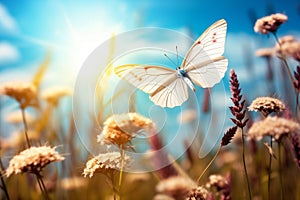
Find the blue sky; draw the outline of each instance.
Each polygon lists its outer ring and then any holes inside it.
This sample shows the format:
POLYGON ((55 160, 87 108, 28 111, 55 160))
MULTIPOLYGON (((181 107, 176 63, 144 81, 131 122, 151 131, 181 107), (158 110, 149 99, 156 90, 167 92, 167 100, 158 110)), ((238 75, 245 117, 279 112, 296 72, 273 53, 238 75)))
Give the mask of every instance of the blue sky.
MULTIPOLYGON (((192 36, 195 38, 212 23, 221 18, 225 18, 228 23, 228 33, 246 33, 254 36, 252 21, 257 17, 261 17, 271 12, 279 12, 286 13, 289 17, 288 22, 284 25, 286 30, 292 30, 296 29, 300 18, 299 12, 299 3, 295 0, 289 0, 288 2, 276 1, 262 1, 258 0, 250 1, 242 1, 230 0, 224 1, 192 0, 182 1, 184 0, 174 1, 169 0, 161 1, 118 1, 114 0, 110 1, 73 1, 69 0, 65 1, 53 0, 37 1, 33 0, 25 1, 0 0, 1 10, 5 10, 0 21, 0 40, 11 45, 16 51, 15 59, 11 58, 9 62, 1 63, 1 69, 6 68, 27 66, 40 61, 43 57, 46 49, 50 46, 54 46, 64 51, 73 45, 74 41, 73 38, 75 34, 79 35, 80 39, 87 43, 92 41, 95 45, 99 45, 102 41, 108 38, 111 34, 131 30, 138 27, 153 26, 178 30, 187 29, 192 32, 192 36), (5 20, 11 21, 6 24, 5 20)), ((86 48, 92 48, 92 45, 86 48)))
MULTIPOLYGON (((87 1, 81 0, 45 0, 41 1, 37 0, 18 1, 14 0, 0 0, 0 82, 15 79, 31 79, 34 72, 42 61, 50 48, 53 53, 48 74, 45 81, 73 85, 82 63, 93 50, 112 35, 143 27, 156 27, 172 29, 188 34, 195 39, 208 27, 217 20, 224 18, 228 24, 228 30, 225 55, 229 60, 229 68, 235 68, 246 89, 252 87, 250 80, 254 81, 263 77, 262 61, 254 57, 254 52, 258 47, 274 46, 273 38, 254 33, 253 26, 255 19, 273 13, 284 13, 290 18, 279 30, 278 35, 293 34, 299 38, 300 29, 299 25, 300 17, 300 2, 296 0, 281 1, 261 0, 244 1, 230 0, 222 1, 200 0, 168 0, 120 1, 114 0, 110 1, 94 0, 87 1), (249 54, 254 65, 253 76, 249 76, 246 68, 245 53, 249 54)), ((224 108, 224 99, 215 97, 215 103, 224 108)), ((264 87, 258 87, 256 92, 261 95, 264 91, 264 87)), ((228 77, 223 81, 228 91, 228 77)))

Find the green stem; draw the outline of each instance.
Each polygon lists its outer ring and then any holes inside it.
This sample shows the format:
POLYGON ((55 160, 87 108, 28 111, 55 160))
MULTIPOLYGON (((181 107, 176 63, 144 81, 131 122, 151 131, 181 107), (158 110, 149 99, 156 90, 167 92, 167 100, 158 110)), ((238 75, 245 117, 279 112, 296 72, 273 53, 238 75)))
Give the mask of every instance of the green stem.
POLYGON ((284 198, 283 182, 282 177, 282 173, 281 158, 281 145, 279 141, 278 143, 278 154, 279 170, 280 185, 281 195, 281 200, 285 199, 284 198))
MULTIPOLYGON (((269 158, 269 162, 268 177, 268 198, 269 200, 271 199, 270 196, 270 192, 271 178, 271 173, 272 159, 272 155, 270 154, 269 158)), ((271 135, 270 137, 270 146, 272 149, 272 141, 273 137, 271 135)))
POLYGON ((252 198, 250 186, 249 181, 247 170, 246 166, 245 157, 245 141, 243 131, 243 127, 242 129, 242 155, 244 170, 246 178, 247 183, 247 187, 249 195, 249 199, 251 200, 252 198))
POLYGON ((24 131, 27 144, 28 148, 30 148, 31 147, 30 142, 28 135, 28 128, 25 115, 25 109, 23 108, 21 108, 22 118, 24 126, 24 131))
POLYGON ((222 146, 220 145, 218 149, 217 150, 217 151, 212 159, 206 167, 198 178, 197 181, 197 183, 199 183, 202 177, 211 165, 216 158, 220 151, 222 146))

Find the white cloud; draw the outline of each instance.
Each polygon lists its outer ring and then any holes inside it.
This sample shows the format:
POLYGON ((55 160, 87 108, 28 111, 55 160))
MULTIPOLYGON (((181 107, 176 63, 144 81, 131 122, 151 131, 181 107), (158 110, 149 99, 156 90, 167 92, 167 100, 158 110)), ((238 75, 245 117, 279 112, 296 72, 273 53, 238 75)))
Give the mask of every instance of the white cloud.
POLYGON ((17 24, 15 20, 10 14, 4 5, 0 3, 0 32, 4 33, 7 32, 11 33, 12 32, 16 32, 17 30, 17 24))
POLYGON ((5 64, 17 61, 20 57, 20 55, 18 49, 14 46, 7 42, 0 42, 0 64, 5 64))

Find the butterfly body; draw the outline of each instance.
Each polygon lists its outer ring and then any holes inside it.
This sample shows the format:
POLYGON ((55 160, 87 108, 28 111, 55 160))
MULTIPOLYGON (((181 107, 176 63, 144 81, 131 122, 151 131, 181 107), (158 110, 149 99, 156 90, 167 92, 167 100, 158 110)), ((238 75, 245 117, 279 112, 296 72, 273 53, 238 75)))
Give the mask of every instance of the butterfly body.
POLYGON ((134 86, 149 94, 149 98, 157 105, 171 108, 177 106, 179 106, 188 99, 188 87, 195 91, 194 84, 204 88, 211 88, 223 78, 228 66, 228 60, 222 56, 224 50, 227 25, 226 21, 222 19, 216 22, 212 25, 196 40, 187 53, 181 65, 175 70, 159 66, 152 66, 136 64, 129 64, 116 67, 114 71, 118 76, 132 84, 134 86))
POLYGON ((182 69, 180 68, 182 67, 177 67, 176 70, 179 77, 183 77, 187 76, 187 74, 186 70, 182 69))
POLYGON ((196 90, 193 83, 191 79, 188 75, 186 71, 187 70, 182 69, 179 67, 176 68, 178 78, 182 78, 184 81, 191 89, 192 90, 195 92, 196 90))

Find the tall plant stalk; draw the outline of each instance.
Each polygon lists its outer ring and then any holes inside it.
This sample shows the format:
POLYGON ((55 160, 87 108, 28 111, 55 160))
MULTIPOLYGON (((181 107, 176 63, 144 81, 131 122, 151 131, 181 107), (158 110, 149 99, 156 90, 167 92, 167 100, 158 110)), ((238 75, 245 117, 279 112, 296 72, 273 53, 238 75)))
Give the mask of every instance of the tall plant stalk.
POLYGON ((280 59, 283 61, 284 65, 285 66, 288 73, 289 77, 290 80, 292 85, 293 85, 293 90, 294 88, 295 95, 297 95, 297 92, 295 87, 294 86, 294 79, 291 71, 288 65, 286 58, 286 56, 282 54, 282 46, 280 42, 276 33, 277 32, 273 32, 273 34, 277 43, 279 46, 281 55, 280 59))
MULTIPOLYGON (((2 175, 0 175, 1 182, 2 186, 1 187, 5 194, 6 199, 9 200, 10 200, 9 194, 5 183, 4 179, 2 175)), ((3 164, 0 156, 0 167, 1 167, 0 171, 2 172, 4 168, 3 165, 3 164)))
MULTIPOLYGON (((272 156, 270 153, 269 157, 269 161, 268 176, 268 199, 271 200, 270 193, 271 178, 271 174, 272 162, 272 156)), ((271 135, 270 140, 270 146, 272 149, 273 141, 272 143, 273 138, 271 135)))
POLYGON ((43 179, 41 175, 37 170, 36 172, 34 172, 35 175, 40 189, 43 195, 46 200, 50 200, 49 193, 48 195, 47 188, 45 186, 43 179))
POLYGON ((199 183, 202 177, 214 161, 217 157, 217 155, 218 155, 220 151, 222 146, 220 145, 216 152, 214 156, 206 167, 198 178, 197 181, 197 183, 199 183))
POLYGON ((125 154, 124 146, 122 146, 121 150, 120 148, 121 152, 120 151, 121 155, 121 164, 119 178, 118 186, 119 188, 119 200, 121 200, 121 189, 122 185, 123 171, 124 166, 125 154))
POLYGON ((28 135, 28 129, 25 113, 25 109, 23 108, 21 108, 22 117, 24 128, 24 132, 26 140, 26 142, 29 149, 31 147, 30 142, 28 135))
POLYGON ((245 175, 246 176, 247 186, 249 197, 250 200, 252 199, 251 190, 249 180, 247 169, 246 165, 245 154, 245 140, 243 132, 244 132, 243 129, 243 128, 241 129, 242 133, 242 156, 243 164, 245 175))
POLYGON ((279 164, 278 166, 280 167, 278 168, 279 170, 280 187, 280 196, 281 198, 279 199, 284 200, 284 192, 283 187, 282 172, 282 168, 281 164, 282 165, 281 150, 281 145, 279 141, 278 142, 278 160, 279 164))
POLYGON ((232 69, 230 73, 230 87, 232 95, 231 99, 234 105, 230 107, 229 107, 231 112, 234 117, 235 118, 231 118, 232 122, 238 127, 241 129, 242 139, 242 157, 244 169, 245 174, 247 182, 247 186, 250 200, 252 199, 252 197, 249 179, 246 165, 245 154, 245 144, 246 146, 244 135, 244 128, 246 125, 249 119, 245 119, 246 110, 244 110, 245 100, 242 101, 242 96, 239 82, 237 78, 237 76, 234 70, 232 69))

